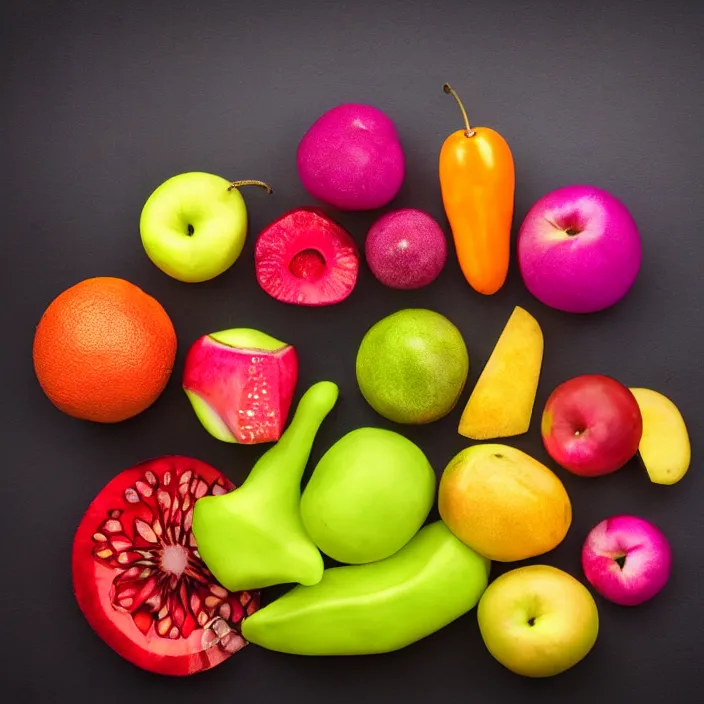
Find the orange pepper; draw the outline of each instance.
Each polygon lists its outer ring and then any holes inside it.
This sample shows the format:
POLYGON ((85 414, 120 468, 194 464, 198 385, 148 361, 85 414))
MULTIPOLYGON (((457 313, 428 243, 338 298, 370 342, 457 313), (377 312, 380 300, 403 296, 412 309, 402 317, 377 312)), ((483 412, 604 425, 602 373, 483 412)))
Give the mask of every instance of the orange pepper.
POLYGON ((496 293, 504 284, 509 267, 511 230, 514 207, 515 171, 512 153, 507 143, 499 133, 488 127, 471 127, 465 108, 453 89, 446 83, 443 90, 454 97, 463 115, 465 127, 449 135, 442 146, 439 161, 439 175, 444 208, 452 233, 458 260, 464 276, 473 289, 482 294, 489 295, 496 293))

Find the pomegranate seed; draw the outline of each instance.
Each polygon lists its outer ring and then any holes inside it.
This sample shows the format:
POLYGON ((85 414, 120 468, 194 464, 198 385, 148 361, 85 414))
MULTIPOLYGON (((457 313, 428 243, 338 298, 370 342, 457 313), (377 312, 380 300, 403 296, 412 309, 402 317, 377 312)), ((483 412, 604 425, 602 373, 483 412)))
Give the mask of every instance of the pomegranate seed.
POLYGON ((128 549, 132 547, 131 541, 125 540, 123 536, 121 539, 114 539, 110 541, 110 544, 114 551, 121 553, 128 549))
POLYGON ((180 632, 178 628, 174 626, 171 630, 169 634, 169 638, 176 640, 180 635, 180 632))
POLYGON ((232 612, 231 606, 227 602, 223 602, 220 607, 218 612, 221 617, 226 620, 229 620, 232 612))
POLYGON ((156 629, 159 634, 164 637, 168 634, 171 628, 171 618, 167 615, 163 620, 159 620, 156 625, 156 629))
POLYGON ((211 494, 216 496, 218 495, 222 495, 228 493, 228 490, 220 484, 217 484, 213 486, 211 494))
POLYGON ((212 630, 208 629, 204 630, 202 639, 201 644, 204 651, 211 647, 218 643, 218 638, 212 630))
POLYGON ((199 626, 204 627, 208 620, 208 614, 204 611, 200 611, 197 616, 197 619, 199 626))
POLYGON ((114 519, 110 519, 105 522, 104 526, 104 530, 111 533, 120 532, 124 531, 122 525, 119 520, 114 519))
POLYGON ((174 590, 175 590, 177 586, 179 581, 179 577, 177 575, 173 574, 170 576, 169 583, 169 589, 173 591, 174 590))
POLYGON ((193 512, 192 507, 186 514, 184 518, 183 525, 185 531, 190 531, 192 526, 193 512))
POLYGON ((244 647, 246 643, 242 637, 234 632, 230 632, 220 640, 220 644, 228 653, 235 653, 244 647))
POLYGON ((178 496, 174 496, 172 502, 171 506, 172 510, 174 513, 179 510, 180 506, 180 504, 178 496))
POLYGON ((194 548, 194 552, 193 553, 196 558, 200 559, 200 556, 195 549, 196 548, 197 548, 197 542, 195 537, 193 533, 190 533, 188 542, 190 547, 194 548))
POLYGON ((108 549, 104 549, 95 553, 98 558, 105 559, 109 558, 113 553, 112 550, 108 549))
POLYGON ((127 502, 132 503, 138 503, 140 499, 138 493, 132 488, 130 487, 125 490, 125 498, 127 502))
POLYGON ((167 617, 169 612, 168 604, 162 607, 157 614, 157 620, 161 621, 167 617))
POLYGON ((204 603, 206 608, 213 610, 221 603, 222 599, 216 596, 210 595, 205 598, 204 603))
POLYGON ((208 490, 208 486, 203 480, 199 480, 196 490, 193 493, 195 498, 197 499, 201 498, 207 494, 208 490))
POLYGON ((231 629, 228 623, 222 619, 218 618, 212 623, 212 628, 218 638, 222 638, 230 633, 231 629))
POLYGON ((154 521, 153 525, 152 523, 152 528, 155 534, 155 535, 160 536, 163 534, 163 530, 160 522, 158 521, 154 521))
POLYGON ((140 480, 135 482, 135 486, 138 491, 143 497, 148 498, 152 496, 153 490, 151 486, 144 482, 140 480))
POLYGON ((209 588, 211 593, 221 599, 227 598, 228 594, 227 590, 218 584, 212 583, 209 588))
POLYGON ((188 484, 180 484, 179 487, 179 493, 182 497, 183 496, 187 495, 189 491, 189 487, 188 484))
POLYGON ((163 484, 164 486, 168 486, 170 484, 171 480, 171 473, 168 471, 164 473, 163 480, 163 484))
POLYGON ((107 540, 106 536, 100 533, 94 533, 92 537, 94 541, 99 542, 103 542, 103 543, 107 542, 107 540))
POLYGON ((158 482, 157 478, 154 473, 150 470, 148 470, 145 474, 145 478, 149 483, 153 487, 157 486, 158 482))
POLYGON ((183 500, 182 503, 182 510, 187 511, 191 504, 191 499, 190 495, 186 495, 183 500))
POLYGON ((146 542, 153 544, 157 544, 159 541, 154 531, 148 523, 139 518, 135 518, 134 523, 135 529, 146 542))

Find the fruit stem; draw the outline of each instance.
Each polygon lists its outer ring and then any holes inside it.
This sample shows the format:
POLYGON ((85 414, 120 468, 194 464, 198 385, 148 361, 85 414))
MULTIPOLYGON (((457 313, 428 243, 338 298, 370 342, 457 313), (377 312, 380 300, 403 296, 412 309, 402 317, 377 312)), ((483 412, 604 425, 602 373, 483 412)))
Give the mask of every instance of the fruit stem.
POLYGON ((264 188, 268 194, 273 194, 273 189, 269 185, 262 181, 256 180, 241 180, 230 183, 227 191, 244 186, 258 186, 264 188))
POLYGON ((444 92, 451 95, 457 103, 461 111, 465 125, 465 136, 469 138, 475 135, 475 131, 471 128, 467 113, 460 98, 451 86, 447 82, 443 86, 444 92))

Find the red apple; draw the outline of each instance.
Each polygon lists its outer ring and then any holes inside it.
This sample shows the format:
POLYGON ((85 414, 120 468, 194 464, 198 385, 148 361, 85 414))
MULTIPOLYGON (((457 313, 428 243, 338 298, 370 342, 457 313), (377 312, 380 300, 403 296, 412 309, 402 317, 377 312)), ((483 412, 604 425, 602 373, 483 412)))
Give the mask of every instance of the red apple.
POLYGON ((627 387, 613 378, 604 375, 591 374, 578 376, 564 382, 554 389, 547 401, 542 415, 541 432, 545 447, 552 459, 565 469, 579 476, 598 476, 614 472, 619 469, 636 454, 642 434, 642 417, 636 398, 627 387))

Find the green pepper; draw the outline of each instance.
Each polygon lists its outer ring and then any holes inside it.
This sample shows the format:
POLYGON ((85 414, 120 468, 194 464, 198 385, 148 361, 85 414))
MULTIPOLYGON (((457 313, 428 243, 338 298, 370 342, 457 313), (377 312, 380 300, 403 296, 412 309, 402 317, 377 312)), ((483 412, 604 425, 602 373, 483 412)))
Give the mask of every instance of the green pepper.
POLYGON ((398 553, 377 562, 326 569, 320 582, 312 586, 299 585, 244 620, 241 632, 246 640, 267 649, 296 655, 357 655, 389 652, 403 648, 439 630, 475 607, 487 586, 491 562, 457 540, 441 520, 423 527, 398 553))

